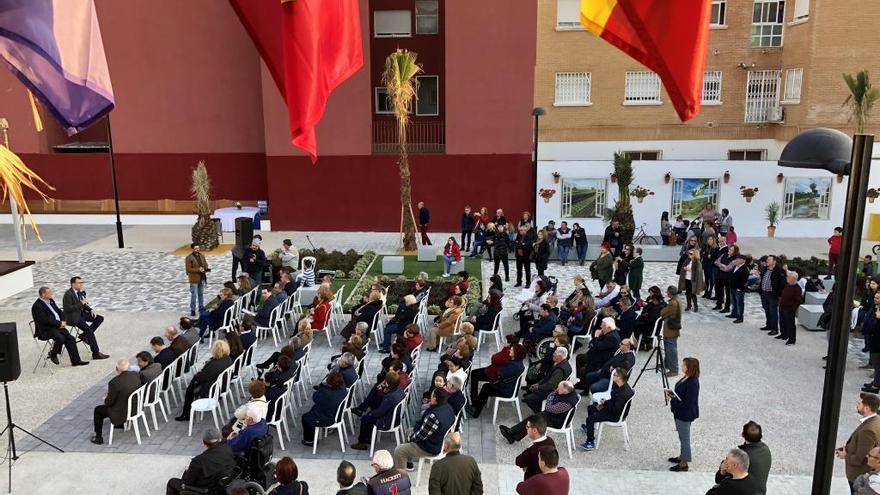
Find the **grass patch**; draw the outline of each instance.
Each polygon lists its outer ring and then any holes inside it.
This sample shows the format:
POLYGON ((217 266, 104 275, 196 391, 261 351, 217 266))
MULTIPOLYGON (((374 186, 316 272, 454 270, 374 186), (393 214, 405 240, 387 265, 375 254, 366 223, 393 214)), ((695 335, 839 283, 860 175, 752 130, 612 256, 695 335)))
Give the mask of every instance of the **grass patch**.
MULTIPOLYGON (((414 280, 419 273, 423 271, 427 273, 429 277, 433 279, 442 275, 444 267, 442 258, 439 256, 437 261, 429 262, 421 262, 417 261, 417 256, 413 255, 404 255, 404 270, 403 274, 382 274, 382 259, 385 256, 379 256, 369 271, 368 276, 384 275, 390 278, 394 278, 402 275, 409 280, 414 280)), ((482 258, 475 258, 465 257, 465 270, 473 277, 481 279, 481 264, 482 258)), ((450 281, 455 277, 449 277, 450 281)))

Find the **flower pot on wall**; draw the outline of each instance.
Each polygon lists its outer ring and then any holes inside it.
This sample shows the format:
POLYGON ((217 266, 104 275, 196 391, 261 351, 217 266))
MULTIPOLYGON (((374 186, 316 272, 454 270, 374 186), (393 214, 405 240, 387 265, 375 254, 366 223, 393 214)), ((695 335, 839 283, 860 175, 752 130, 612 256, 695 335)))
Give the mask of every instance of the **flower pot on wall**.
POLYGON ((545 203, 549 203, 550 199, 549 197, 544 197, 542 198, 545 203))
POLYGON ((644 200, 644 198, 642 197, 637 197, 637 202, 640 204, 642 204, 644 200))
POLYGON ((775 237, 776 226, 768 226, 767 229, 767 236, 771 238, 775 237))
POLYGON ((671 180, 671 175, 668 171, 664 176, 664 181, 667 185, 671 180))
POLYGON ((560 177, 558 176, 554 176, 553 180, 554 184, 558 184, 560 180, 560 177))
POLYGON ((777 178, 777 183, 782 183, 784 179, 784 175, 781 173, 779 173, 776 178, 777 178))
POLYGON ((747 203, 751 203, 753 197, 749 196, 747 196, 745 197, 744 198, 746 202, 747 203))
POLYGON ((870 197, 867 198, 869 203, 872 204, 874 203, 876 198, 870 197))
POLYGON ((731 178, 731 174, 728 172, 730 171, 725 171, 725 173, 723 175, 723 181, 725 184, 729 183, 729 182, 731 178))

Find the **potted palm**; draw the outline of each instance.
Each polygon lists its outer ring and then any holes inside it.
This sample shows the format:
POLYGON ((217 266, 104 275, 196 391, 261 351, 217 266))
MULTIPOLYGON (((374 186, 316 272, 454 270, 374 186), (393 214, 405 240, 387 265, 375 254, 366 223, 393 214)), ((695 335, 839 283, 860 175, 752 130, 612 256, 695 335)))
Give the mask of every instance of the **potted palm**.
POLYGON ((779 210, 780 206, 778 202, 772 202, 766 206, 765 211, 766 216, 765 217, 769 224, 767 228, 767 236, 771 238, 775 237, 776 225, 778 221, 779 210))

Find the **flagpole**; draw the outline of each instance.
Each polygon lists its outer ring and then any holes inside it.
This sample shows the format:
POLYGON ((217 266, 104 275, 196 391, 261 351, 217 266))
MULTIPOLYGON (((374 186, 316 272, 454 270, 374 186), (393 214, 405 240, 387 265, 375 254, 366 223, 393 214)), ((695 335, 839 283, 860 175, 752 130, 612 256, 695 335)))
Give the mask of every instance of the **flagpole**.
POLYGON ((107 131, 111 169, 112 181, 113 188, 116 219, 116 226, 118 245, 120 249, 124 248, 124 241, 122 225, 119 206, 119 198, 117 182, 117 177, 115 163, 115 153, 114 153, 112 136, 110 118, 109 113, 107 116, 107 131))
MULTIPOLYGON (((15 238, 18 263, 22 264, 25 262, 20 218, 17 204, 12 193, 11 188, 8 192, 15 238)), ((8 121, 4 118, 0 118, 0 130, 3 134, 4 146, 9 150, 8 127, 9 129, 8 121)))

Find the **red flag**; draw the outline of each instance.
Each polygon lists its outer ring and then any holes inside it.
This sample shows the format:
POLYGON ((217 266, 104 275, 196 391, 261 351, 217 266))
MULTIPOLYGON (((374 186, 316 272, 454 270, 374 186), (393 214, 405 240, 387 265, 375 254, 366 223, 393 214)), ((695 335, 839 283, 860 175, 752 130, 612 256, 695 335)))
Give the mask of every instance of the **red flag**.
POLYGON ((340 84, 359 70, 363 64, 362 44, 358 0, 273 0, 229 0, 267 65, 287 104, 290 122, 292 143, 309 154, 314 164, 317 159, 317 147, 315 127, 323 115, 331 92, 340 84))
POLYGON ((681 120, 689 120, 699 113, 702 96, 703 75, 709 32, 709 22, 711 11, 711 0, 676 1, 664 0, 581 0, 581 21, 585 27, 655 72, 661 79, 681 120))

